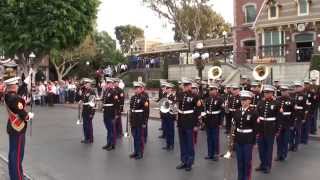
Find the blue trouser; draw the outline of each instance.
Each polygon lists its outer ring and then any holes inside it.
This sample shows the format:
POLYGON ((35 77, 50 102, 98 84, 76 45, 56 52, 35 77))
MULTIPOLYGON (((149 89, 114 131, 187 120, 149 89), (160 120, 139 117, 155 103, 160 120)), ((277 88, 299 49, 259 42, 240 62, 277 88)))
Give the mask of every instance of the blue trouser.
POLYGON ((289 144, 290 148, 297 149, 298 149, 298 147, 301 141, 301 126, 303 126, 299 123, 300 124, 295 125, 295 127, 291 129, 290 130, 289 144))
POLYGON ((168 113, 163 115, 164 119, 163 125, 165 133, 167 147, 174 146, 174 140, 175 128, 174 126, 175 116, 171 114, 168 113))
POLYGON ((10 180, 23 180, 24 178, 23 172, 22 163, 24 157, 25 139, 25 133, 19 135, 15 134, 15 135, 10 134, 9 137, 9 147, 8 164, 10 180))
POLYGON ((193 140, 193 129, 191 128, 179 128, 179 134, 181 157, 181 162, 185 164, 187 166, 191 167, 194 161, 195 157, 194 147, 193 140))
POLYGON ((267 135, 269 136, 263 135, 258 138, 258 145, 260 161, 261 162, 260 166, 265 169, 269 168, 270 169, 271 169, 272 163, 273 148, 274 140, 274 136, 272 135, 267 135))
POLYGON ((301 133, 301 143, 306 144, 308 143, 310 130, 310 124, 312 116, 310 115, 308 115, 307 118, 306 122, 302 124, 301 133))
POLYGON ((250 180, 251 178, 252 161, 252 157, 253 145, 251 144, 239 144, 237 143, 235 147, 236 149, 237 162, 238 170, 238 180, 250 180))
POLYGON ((312 133, 316 133, 317 129, 317 124, 318 112, 318 108, 316 108, 313 113, 313 116, 310 122, 310 132, 312 133))
POLYGON ((219 154, 219 127, 215 128, 208 128, 207 126, 207 137, 208 153, 208 157, 209 157, 213 158, 214 156, 219 154))
POLYGON ((121 112, 120 112, 116 115, 118 115, 118 117, 115 121, 116 128, 117 136, 122 136, 123 134, 122 121, 121 116, 121 112))
POLYGON ((144 143, 147 143, 148 133, 148 123, 146 120, 145 128, 143 128, 143 139, 144 143))
POLYGON ((84 136, 84 140, 87 141, 93 142, 93 129, 92 122, 93 114, 90 118, 90 113, 83 112, 82 114, 83 122, 83 128, 84 136))
POLYGON ((288 128, 285 128, 281 129, 280 133, 277 137, 276 140, 277 138, 277 157, 282 159, 286 159, 287 158, 289 142, 289 138, 290 130, 288 128))
POLYGON ((116 143, 116 130, 115 121, 114 117, 109 114, 105 113, 104 114, 104 123, 107 130, 107 145, 115 145, 116 143))
POLYGON ((144 141, 144 128, 140 127, 136 127, 132 128, 132 133, 134 141, 134 154, 139 155, 143 155, 144 141))

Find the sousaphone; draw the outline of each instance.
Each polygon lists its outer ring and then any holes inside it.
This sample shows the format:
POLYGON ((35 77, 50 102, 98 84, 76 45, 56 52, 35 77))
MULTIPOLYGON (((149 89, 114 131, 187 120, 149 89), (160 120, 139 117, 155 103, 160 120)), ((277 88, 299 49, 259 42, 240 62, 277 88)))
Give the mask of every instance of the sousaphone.
POLYGON ((216 66, 214 66, 208 70, 208 79, 216 80, 217 79, 221 77, 222 76, 222 72, 223 72, 221 68, 222 67, 216 66))

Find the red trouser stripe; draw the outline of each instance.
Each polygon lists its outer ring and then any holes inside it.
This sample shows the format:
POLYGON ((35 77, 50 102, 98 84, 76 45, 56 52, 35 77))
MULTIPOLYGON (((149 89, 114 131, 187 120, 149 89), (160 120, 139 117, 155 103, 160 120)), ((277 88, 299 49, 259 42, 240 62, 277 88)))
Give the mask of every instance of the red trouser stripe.
POLYGON ((20 162, 21 158, 20 156, 21 150, 21 135, 19 135, 18 142, 18 146, 17 157, 17 161, 16 165, 17 165, 18 176, 19 180, 23 180, 22 179, 20 168, 20 164, 21 160, 20 162))

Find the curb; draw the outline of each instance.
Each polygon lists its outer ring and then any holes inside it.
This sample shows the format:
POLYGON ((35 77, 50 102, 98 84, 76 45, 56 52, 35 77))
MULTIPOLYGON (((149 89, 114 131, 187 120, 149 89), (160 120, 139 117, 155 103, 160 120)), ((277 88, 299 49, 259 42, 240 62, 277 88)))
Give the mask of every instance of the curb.
MULTIPOLYGON (((28 175, 24 169, 24 179, 27 180, 34 180, 31 178, 32 177, 28 175)), ((4 157, 4 156, 0 154, 0 161, 2 161, 7 164, 8 164, 8 159, 4 157)))
POLYGON ((309 135, 309 138, 314 141, 320 141, 320 135, 318 134, 316 135, 309 135))

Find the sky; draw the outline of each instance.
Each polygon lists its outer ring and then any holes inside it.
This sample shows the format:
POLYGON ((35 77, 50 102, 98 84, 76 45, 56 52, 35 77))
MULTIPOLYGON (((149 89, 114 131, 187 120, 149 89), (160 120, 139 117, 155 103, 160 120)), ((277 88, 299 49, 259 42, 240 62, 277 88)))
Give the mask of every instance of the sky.
MULTIPOLYGON (((119 25, 125 25, 129 24, 137 26, 145 30, 145 36, 147 39, 158 40, 162 42, 173 42, 173 37, 172 26, 164 19, 160 19, 153 11, 149 9, 140 2, 143 0, 101 0, 101 4, 99 8, 97 23, 98 27, 98 31, 107 31, 115 40, 114 28, 119 25)), ((225 18, 227 22, 233 24, 233 0, 211 0, 210 4, 213 4, 213 8, 216 12, 220 14, 225 18)))

